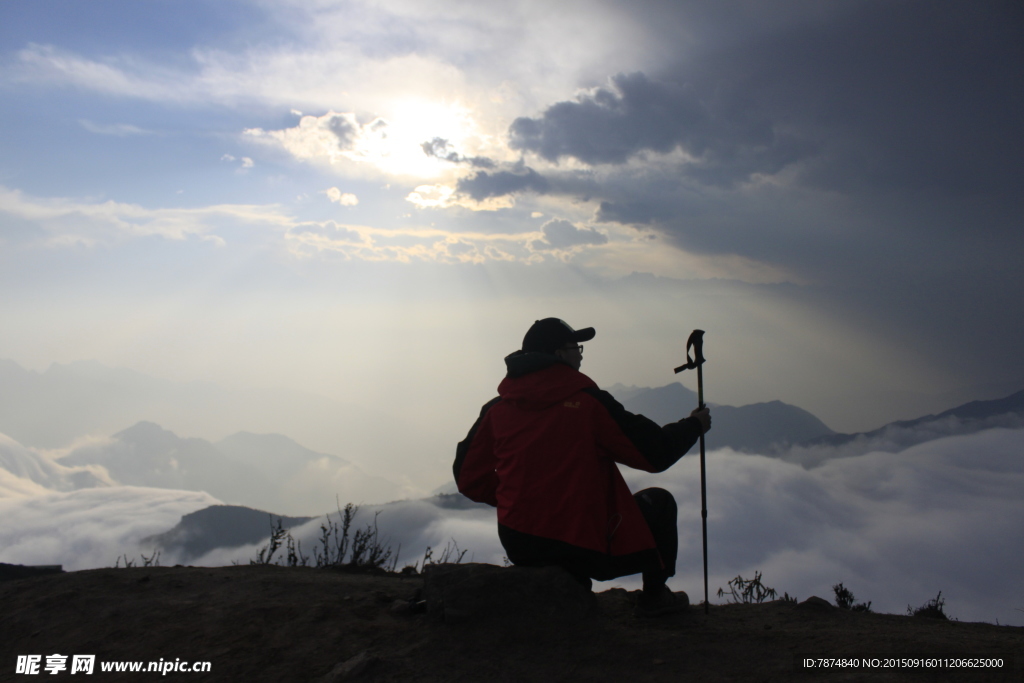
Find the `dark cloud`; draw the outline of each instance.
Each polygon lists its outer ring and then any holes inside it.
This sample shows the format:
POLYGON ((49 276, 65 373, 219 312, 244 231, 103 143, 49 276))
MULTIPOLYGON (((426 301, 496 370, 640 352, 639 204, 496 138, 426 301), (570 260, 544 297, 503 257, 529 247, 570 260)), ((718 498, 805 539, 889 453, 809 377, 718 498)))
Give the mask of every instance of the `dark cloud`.
POLYGON ((567 249, 579 246, 604 244, 608 242, 607 236, 593 228, 579 228, 570 222, 562 219, 554 219, 541 226, 545 239, 532 242, 530 247, 536 250, 567 249))
POLYGON ((987 192, 1019 185, 1024 138, 1019 125, 1024 101, 1020 68, 1024 56, 1019 30, 1023 16, 1011 3, 960 3, 956 4, 864 2, 846 5, 841 12, 773 31, 746 35, 726 48, 709 47, 701 56, 699 67, 682 61, 669 72, 693 77, 700 92, 717 89, 719 96, 820 144, 820 153, 805 170, 803 182, 844 192, 883 191, 987 192))
POLYGON ((543 195, 549 190, 550 184, 545 178, 531 168, 517 166, 511 171, 504 170, 491 173, 484 171, 477 172, 473 175, 458 181, 457 191, 479 201, 492 197, 508 195, 528 191, 543 195))
POLYGON ((611 222, 623 224, 639 224, 643 225, 650 224, 656 221, 661 222, 671 217, 671 212, 668 208, 649 201, 627 201, 618 202, 602 201, 595 215, 595 219, 601 222, 611 222))
POLYGON ((358 127, 352 119, 350 115, 338 114, 329 118, 327 122, 327 127, 338 139, 338 146, 340 150, 348 150, 352 148, 359 132, 358 127))
POLYGON ((509 128, 510 146, 514 149, 534 152, 551 161, 556 161, 563 157, 574 157, 589 164, 622 163, 640 151, 669 152, 688 138, 697 138, 691 145, 700 148, 704 147, 698 136, 689 133, 707 127, 710 117, 706 109, 690 88, 670 83, 653 83, 642 73, 616 75, 612 80, 612 86, 579 96, 575 102, 560 102, 550 107, 538 118, 517 118, 509 128))
POLYGON ((465 164, 478 168, 494 168, 496 165, 494 161, 486 157, 466 157, 461 155, 452 148, 448 140, 438 137, 436 137, 431 140, 421 144, 422 149, 426 155, 454 163, 465 164))
MULTIPOLYGON (((608 85, 552 105, 538 116, 517 118, 509 128, 509 146, 554 162, 570 157, 591 165, 618 165, 644 154, 683 150, 693 158, 674 169, 679 185, 731 187, 755 177, 792 169, 787 181, 792 186, 876 199, 917 193, 913 201, 954 196, 977 201, 997 197, 998 205, 988 204, 986 226, 1016 225, 1024 207, 1024 85, 1019 64, 1024 63, 1024 41, 1018 40, 1024 9, 1009 3, 956 4, 863 2, 834 4, 812 11, 804 2, 779 3, 779 17, 769 21, 755 3, 733 2, 683 4, 642 8, 631 15, 647 24, 653 40, 675 38, 680 27, 690 27, 686 50, 675 48, 675 57, 646 73, 616 74, 608 85)), ((606 216, 626 215, 628 202, 608 186, 606 216)), ((923 223, 912 219, 903 221, 908 228, 923 223)))
MULTIPOLYGON (((642 73, 617 74, 605 85, 550 105, 538 114, 514 120, 509 130, 510 147, 551 162, 573 159, 594 168, 544 170, 545 192, 595 202, 597 221, 637 226, 661 235, 666 243, 694 253, 740 257, 780 268, 795 280, 821 286, 844 316, 884 337, 896 338, 959 383, 994 382, 1024 376, 1024 359, 1012 349, 1024 339, 1016 293, 1024 290, 1019 254, 1024 252, 1024 126, 1024 42, 1020 38, 1024 7, 1018 3, 839 2, 824 4, 793 0, 765 5, 750 2, 630 4, 630 16, 645 27, 645 35, 668 56, 642 73), (958 363, 948 361, 964 349, 973 350, 958 363), (660 155, 679 149, 689 158, 660 155)), ((521 181, 515 191, 537 191, 521 181)), ((490 183, 493 194, 505 189, 490 183)))
POLYGON ((716 185, 728 185, 748 178, 755 173, 774 173, 812 152, 815 146, 786 132, 778 131, 770 118, 753 109, 738 107, 702 94, 686 82, 655 81, 642 73, 614 75, 609 87, 599 88, 572 101, 560 102, 550 107, 538 118, 517 118, 508 130, 512 149, 533 152, 550 161, 571 157, 589 164, 621 164, 643 152, 667 153, 679 148, 695 159, 684 166, 684 172, 701 182, 716 185))

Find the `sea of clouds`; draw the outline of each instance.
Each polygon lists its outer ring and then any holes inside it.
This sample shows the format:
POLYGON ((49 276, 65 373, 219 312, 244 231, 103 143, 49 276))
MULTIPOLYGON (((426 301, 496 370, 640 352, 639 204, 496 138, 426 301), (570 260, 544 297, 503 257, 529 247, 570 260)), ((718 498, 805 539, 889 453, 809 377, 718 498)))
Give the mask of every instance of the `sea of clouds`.
POLYGON ((44 495, 0 499, 0 562, 16 564, 61 564, 66 571, 112 566, 127 559, 141 564, 138 552, 140 539, 164 531, 177 523, 183 515, 220 502, 206 493, 130 486, 118 486, 52 493, 44 495))
MULTIPOLYGON (((904 614, 908 606, 919 607, 942 593, 947 614, 961 620, 1024 625, 1024 585, 1019 569, 1024 559, 1024 497, 1024 429, 993 428, 973 434, 939 438, 896 453, 879 451, 830 459, 811 469, 779 459, 722 449, 707 452, 708 562, 711 603, 724 602, 715 593, 737 575, 750 578, 760 571, 763 584, 802 599, 815 595, 833 600, 832 586, 840 582, 875 611, 904 614)), ((220 502, 203 493, 117 486, 0 499, 0 562, 63 565, 68 569, 113 566, 117 558, 152 552, 141 540, 174 526, 182 515, 220 502)), ((497 538, 494 511, 486 507, 453 505, 443 497, 361 507, 356 526, 376 522, 380 534, 399 555, 397 566, 421 562, 428 545, 436 557, 447 547, 468 551, 462 560, 503 564, 504 553, 497 538)), ((695 449, 667 472, 656 475, 622 469, 633 490, 656 485, 673 492, 679 505, 680 556, 671 586, 699 602, 703 593, 699 459, 695 449)), ((199 558, 183 558, 191 565, 215 566, 249 562, 263 544, 213 551, 199 558)), ((325 518, 319 517, 291 531, 310 557, 325 518)), ((638 577, 594 584, 597 591, 616 586, 638 588, 638 577)), ((161 564, 174 564, 179 558, 164 553, 161 564)))

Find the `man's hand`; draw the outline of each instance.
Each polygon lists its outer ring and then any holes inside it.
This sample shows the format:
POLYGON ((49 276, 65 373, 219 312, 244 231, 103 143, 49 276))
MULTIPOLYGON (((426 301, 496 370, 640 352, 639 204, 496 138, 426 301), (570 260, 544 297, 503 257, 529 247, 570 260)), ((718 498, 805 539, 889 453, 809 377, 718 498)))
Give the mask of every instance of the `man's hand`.
POLYGON ((689 416, 696 418, 700 421, 702 428, 702 433, 705 433, 709 431, 711 427, 711 419, 709 409, 706 407, 694 409, 689 416))

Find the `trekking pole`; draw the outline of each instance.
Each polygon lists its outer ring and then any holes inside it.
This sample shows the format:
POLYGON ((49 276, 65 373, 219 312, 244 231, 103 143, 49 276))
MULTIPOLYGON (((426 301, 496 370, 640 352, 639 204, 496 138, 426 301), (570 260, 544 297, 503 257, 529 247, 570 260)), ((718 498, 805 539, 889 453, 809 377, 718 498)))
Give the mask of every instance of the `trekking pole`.
MULTIPOLYGON (((699 409, 705 408, 703 393, 702 366, 705 361, 702 350, 704 330, 694 330, 688 338, 686 347, 687 363, 674 369, 676 374, 684 370, 696 368, 697 372, 699 409), (694 348, 694 359, 690 358, 690 347, 694 348)), ((706 492, 705 445, 705 438, 703 430, 699 438, 700 444, 701 500, 702 510, 701 508, 703 541, 704 598, 705 614, 709 614, 707 551, 707 515, 706 492)))

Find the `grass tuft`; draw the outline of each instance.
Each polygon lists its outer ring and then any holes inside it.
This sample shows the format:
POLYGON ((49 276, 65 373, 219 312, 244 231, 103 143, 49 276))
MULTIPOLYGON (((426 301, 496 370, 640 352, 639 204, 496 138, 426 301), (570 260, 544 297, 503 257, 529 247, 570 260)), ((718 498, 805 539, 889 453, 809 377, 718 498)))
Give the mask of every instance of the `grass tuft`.
MULTIPOLYGON (((728 581, 730 600, 731 604, 759 604, 767 600, 775 600, 778 592, 773 588, 764 586, 761 581, 761 573, 756 570, 754 579, 745 579, 740 575, 728 581)), ((723 597, 727 593, 720 587, 717 593, 717 597, 723 597)), ((795 598, 791 598, 787 593, 783 599, 795 601, 795 598)))
POLYGON ((855 603, 856 599, 852 592, 848 589, 840 582, 832 587, 835 597, 835 602, 838 607, 842 609, 858 612, 871 612, 871 601, 864 603, 855 603))
POLYGON ((908 605, 906 613, 910 616, 932 618, 943 620, 949 620, 949 617, 945 614, 944 609, 945 599, 942 598, 942 593, 940 590, 937 596, 923 605, 915 609, 908 605))

